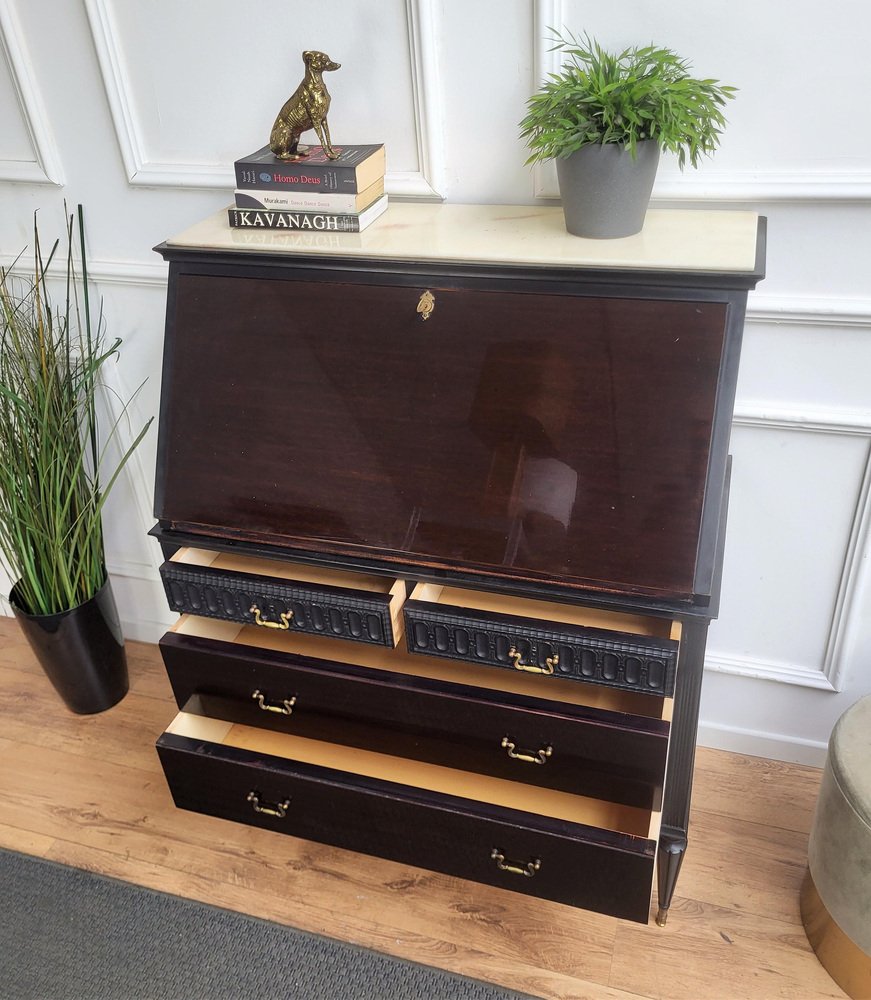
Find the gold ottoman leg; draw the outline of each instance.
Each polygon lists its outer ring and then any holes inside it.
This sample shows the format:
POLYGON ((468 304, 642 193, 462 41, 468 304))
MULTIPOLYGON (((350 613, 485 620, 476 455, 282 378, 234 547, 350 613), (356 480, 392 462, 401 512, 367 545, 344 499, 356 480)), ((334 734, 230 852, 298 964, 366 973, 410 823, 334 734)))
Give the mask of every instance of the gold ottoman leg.
POLYGON ((829 913, 818 893, 809 869, 802 887, 800 898, 801 916, 808 939, 821 964, 840 987, 854 1000, 869 1000, 871 996, 871 957, 863 952, 841 929, 829 913))

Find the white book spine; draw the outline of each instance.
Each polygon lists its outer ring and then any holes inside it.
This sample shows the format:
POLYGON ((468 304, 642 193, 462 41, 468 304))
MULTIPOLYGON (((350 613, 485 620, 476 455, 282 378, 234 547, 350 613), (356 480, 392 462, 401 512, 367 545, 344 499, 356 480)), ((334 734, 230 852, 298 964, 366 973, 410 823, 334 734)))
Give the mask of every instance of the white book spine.
POLYGON ((236 189, 235 194, 237 208, 257 208, 277 210, 312 211, 324 212, 332 214, 348 214, 357 212, 357 194, 324 194, 320 195, 300 192, 266 191, 258 191, 250 189, 236 189))

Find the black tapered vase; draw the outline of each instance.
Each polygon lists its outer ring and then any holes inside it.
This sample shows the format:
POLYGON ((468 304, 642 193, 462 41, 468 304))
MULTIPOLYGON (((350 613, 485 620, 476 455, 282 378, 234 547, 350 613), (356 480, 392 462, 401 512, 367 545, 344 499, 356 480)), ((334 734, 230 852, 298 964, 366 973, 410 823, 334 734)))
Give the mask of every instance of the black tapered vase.
POLYGON ((21 608, 16 599, 17 586, 13 588, 9 598, 14 614, 48 678, 68 708, 76 714, 91 714, 103 711, 118 703, 128 691, 128 675, 124 641, 111 585, 108 579, 94 597, 72 609, 52 615, 30 614, 21 608))

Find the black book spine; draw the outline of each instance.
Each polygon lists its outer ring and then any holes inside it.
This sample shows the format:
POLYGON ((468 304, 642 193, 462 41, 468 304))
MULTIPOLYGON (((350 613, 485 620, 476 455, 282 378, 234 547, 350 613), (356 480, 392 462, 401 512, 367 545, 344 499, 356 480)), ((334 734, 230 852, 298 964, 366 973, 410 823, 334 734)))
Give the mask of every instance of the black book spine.
POLYGON ((309 190, 315 192, 358 193, 357 176, 355 167, 320 166, 303 166, 299 164, 275 166, 255 166, 237 162, 235 166, 236 186, 240 188, 267 190, 309 190))

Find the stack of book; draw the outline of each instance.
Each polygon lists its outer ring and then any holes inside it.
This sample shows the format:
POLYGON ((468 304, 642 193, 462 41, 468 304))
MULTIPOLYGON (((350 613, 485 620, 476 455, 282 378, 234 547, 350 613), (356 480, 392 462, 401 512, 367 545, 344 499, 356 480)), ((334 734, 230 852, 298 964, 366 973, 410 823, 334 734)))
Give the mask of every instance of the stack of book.
POLYGON ((268 146, 235 162, 236 187, 235 206, 228 210, 230 227, 338 232, 361 232, 387 209, 387 196, 384 192, 385 158, 384 144, 335 147, 338 159, 329 159, 320 146, 311 147, 307 156, 299 161, 282 160, 274 156, 268 146))

